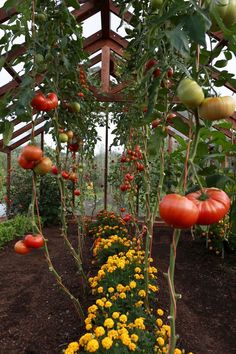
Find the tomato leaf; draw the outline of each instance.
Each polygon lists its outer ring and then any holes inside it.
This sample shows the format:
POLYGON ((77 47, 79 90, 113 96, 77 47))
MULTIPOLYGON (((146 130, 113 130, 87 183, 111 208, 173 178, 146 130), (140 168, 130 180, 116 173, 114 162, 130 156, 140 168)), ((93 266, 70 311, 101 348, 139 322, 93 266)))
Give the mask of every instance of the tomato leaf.
POLYGON ((196 13, 191 16, 186 16, 185 18, 184 25, 184 29, 188 34, 191 40, 205 47, 206 47, 205 35, 206 29, 207 31, 210 27, 210 21, 206 22, 204 17, 199 14, 200 13, 196 13))
POLYGON ((169 38, 171 46, 179 52, 183 57, 189 57, 189 40, 186 33, 182 28, 182 25, 180 24, 172 30, 171 31, 167 31, 167 37, 169 38))
POLYGON ((70 6, 74 8, 74 9, 78 9, 79 10, 80 9, 80 5, 78 1, 76 0, 66 0, 67 7, 68 6, 70 6))
POLYGON ((9 141, 10 141, 14 130, 14 126, 12 122, 6 121, 4 122, 3 135, 3 145, 6 146, 8 145, 9 141))

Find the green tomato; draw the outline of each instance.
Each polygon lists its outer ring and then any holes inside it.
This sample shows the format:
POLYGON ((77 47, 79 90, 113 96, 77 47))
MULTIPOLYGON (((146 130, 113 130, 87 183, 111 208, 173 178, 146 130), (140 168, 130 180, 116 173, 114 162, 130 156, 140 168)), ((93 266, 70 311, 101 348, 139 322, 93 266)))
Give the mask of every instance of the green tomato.
POLYGON ((36 54, 35 56, 35 60, 36 64, 42 64, 44 61, 44 56, 41 54, 36 54))
POLYGON ((81 108, 80 104, 77 102, 73 102, 69 104, 70 111, 75 113, 79 113, 81 108))
POLYGON ((46 14, 42 12, 43 13, 39 13, 35 15, 35 19, 37 23, 43 23, 47 21, 47 16, 46 14))
MULTIPOLYGON (((213 0, 210 6, 210 13, 213 18, 214 18, 214 13, 217 13, 221 18, 226 27, 229 26, 230 26, 236 23, 236 0, 213 0)), ((213 25, 215 25, 214 23, 214 19, 213 21, 213 25)))
POLYGON ((177 94, 180 100, 186 107, 190 109, 194 109, 198 107, 204 99, 204 93, 202 89, 197 83, 197 82, 191 79, 187 78, 185 78, 180 82, 178 87, 177 90, 177 94))
POLYGON ((69 139, 67 134, 65 133, 60 133, 59 136, 59 140, 61 143, 65 143, 68 142, 69 139))

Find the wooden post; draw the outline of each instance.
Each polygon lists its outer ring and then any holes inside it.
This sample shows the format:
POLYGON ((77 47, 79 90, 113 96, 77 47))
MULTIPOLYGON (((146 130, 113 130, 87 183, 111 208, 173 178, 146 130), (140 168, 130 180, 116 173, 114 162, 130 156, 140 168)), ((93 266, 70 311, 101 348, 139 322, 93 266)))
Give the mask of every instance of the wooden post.
POLYGON ((11 216, 10 215, 11 195, 11 151, 7 152, 7 176, 6 180, 7 196, 7 217, 11 216))
POLYGON ((169 154, 172 153, 173 147, 173 138, 169 133, 168 135, 168 146, 167 150, 169 154))
POLYGON ((110 113, 106 112, 106 123, 105 130, 106 128, 105 135, 105 154, 104 171, 104 210, 108 209, 107 208, 108 184, 107 186, 108 178, 108 128, 109 118, 109 114, 110 113))
POLYGON ((44 132, 42 132, 41 135, 41 150, 44 151, 44 132))

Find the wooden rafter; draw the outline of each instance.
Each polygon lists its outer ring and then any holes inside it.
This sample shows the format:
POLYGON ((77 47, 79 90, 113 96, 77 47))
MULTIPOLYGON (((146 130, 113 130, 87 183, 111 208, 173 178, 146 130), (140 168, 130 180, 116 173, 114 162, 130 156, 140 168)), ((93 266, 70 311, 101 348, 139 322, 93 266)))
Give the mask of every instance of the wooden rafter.
MULTIPOLYGON (((30 140, 31 136, 31 133, 28 134, 24 137, 16 142, 10 145, 9 144, 9 149, 12 150, 13 150, 20 146, 26 142, 30 140)), ((43 126, 39 128, 34 131, 34 136, 36 136, 40 134, 45 130, 44 126, 43 126)))
POLYGON ((72 11, 73 16, 74 15, 78 22, 81 22, 87 19, 95 14, 101 10, 101 5, 102 7, 101 1, 91 0, 89 0, 84 3, 84 5, 78 10, 76 10, 72 11))
POLYGON ((109 0, 103 0, 103 2, 101 12, 101 17, 102 33, 102 37, 105 39, 110 38, 110 15, 109 0))

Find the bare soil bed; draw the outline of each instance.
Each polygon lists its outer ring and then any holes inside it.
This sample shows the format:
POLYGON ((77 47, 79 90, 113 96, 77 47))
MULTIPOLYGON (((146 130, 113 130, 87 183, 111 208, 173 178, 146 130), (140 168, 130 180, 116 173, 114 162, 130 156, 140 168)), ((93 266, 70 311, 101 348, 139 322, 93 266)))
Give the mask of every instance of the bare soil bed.
MULTIPOLYGON (((60 354, 68 342, 76 340, 84 329, 70 300, 57 285, 54 277, 49 271, 41 249, 24 256, 15 254, 13 248, 14 242, 10 242, 4 249, 0 250, 0 354, 60 354)), ((182 299, 178 301, 177 332, 180 336, 178 346, 196 354, 236 354, 236 294, 235 255, 226 255, 225 260, 208 254, 201 242, 192 241, 190 235, 183 234, 177 250, 176 278, 176 291, 182 294, 182 299)), ((82 287, 76 269, 75 263, 65 248, 58 228, 52 227, 45 230, 45 235, 49 240, 48 244, 51 255, 56 268, 72 293, 81 298, 82 305, 85 310, 95 300, 90 296, 83 296, 82 287)), ((171 234, 170 230, 162 229, 155 232, 153 247, 153 256, 159 272, 159 284, 160 288, 159 297, 160 306, 168 311, 169 302, 167 282, 162 273, 167 271, 171 234)), ((92 241, 87 240, 85 258, 85 270, 88 275, 95 271, 92 265, 91 249, 92 241)), ((70 238, 76 240, 76 225, 70 225, 70 238)))

